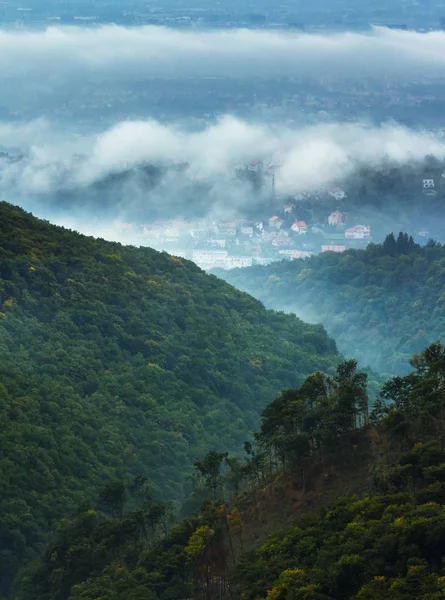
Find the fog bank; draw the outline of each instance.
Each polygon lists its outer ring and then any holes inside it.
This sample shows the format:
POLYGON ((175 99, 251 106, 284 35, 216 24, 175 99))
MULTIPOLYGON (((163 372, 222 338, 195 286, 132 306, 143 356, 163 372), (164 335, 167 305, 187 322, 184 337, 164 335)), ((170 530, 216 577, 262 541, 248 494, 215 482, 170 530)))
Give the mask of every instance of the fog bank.
POLYGON ((89 74, 95 77, 131 78, 176 77, 286 77, 310 75, 360 77, 366 76, 417 77, 442 77, 445 69, 445 32, 423 33, 391 30, 375 26, 369 33, 353 33, 317 34, 259 30, 183 31, 161 27, 128 28, 117 26, 104 26, 99 28, 51 27, 43 31, 0 31, 0 77, 60 76, 72 83, 71 78, 84 77, 89 74))

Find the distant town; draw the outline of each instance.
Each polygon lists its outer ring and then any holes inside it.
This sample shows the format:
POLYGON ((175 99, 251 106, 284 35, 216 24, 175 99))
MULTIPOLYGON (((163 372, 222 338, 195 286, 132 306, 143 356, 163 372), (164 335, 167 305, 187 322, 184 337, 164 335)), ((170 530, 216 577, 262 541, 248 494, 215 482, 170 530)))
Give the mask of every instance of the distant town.
MULTIPOLYGON (((298 201, 288 203, 268 219, 251 221, 241 219, 232 221, 202 221, 191 223, 179 221, 141 225, 122 223, 118 226, 126 232, 141 238, 141 243, 165 250, 174 256, 190 259, 204 269, 221 268, 226 269, 268 264, 274 261, 286 259, 301 259, 316 253, 328 251, 342 252, 348 248, 363 248, 372 240, 370 227, 365 224, 356 224, 352 226, 348 223, 348 215, 338 210, 328 213, 324 223, 311 223, 298 217, 298 201)), ((332 188, 329 193, 340 196, 345 193, 339 188, 332 188)))
MULTIPOLYGON (((397 232, 399 227, 413 235, 417 242, 426 243, 431 236, 442 242, 442 238, 431 222, 419 221, 416 211, 412 220, 397 224, 396 217, 391 225, 378 211, 373 213, 358 205, 361 201, 355 194, 350 181, 347 190, 337 183, 315 188, 310 191, 280 198, 275 191, 275 176, 268 174, 272 181, 271 197, 268 209, 262 208, 262 215, 257 218, 225 220, 213 220, 205 219, 193 221, 183 219, 161 220, 149 223, 123 222, 117 224, 121 236, 128 241, 166 251, 175 256, 191 260, 207 271, 216 268, 228 269, 268 264, 275 261, 302 259, 321 252, 341 252, 353 248, 364 248, 372 241, 379 242, 392 230, 397 232)), ((425 206, 425 202, 440 202, 445 192, 445 174, 438 163, 434 170, 430 169, 428 176, 411 174, 412 180, 406 184, 413 196, 406 201, 418 205, 425 206)), ((373 177, 392 186, 391 179, 397 175, 398 168, 392 170, 382 167, 373 172, 373 177)), ((257 162, 246 167, 254 176, 261 168, 257 162)), ((400 187, 402 212, 409 209, 409 204, 403 205, 404 188, 400 187)), ((362 185, 361 194, 366 193, 362 185)))

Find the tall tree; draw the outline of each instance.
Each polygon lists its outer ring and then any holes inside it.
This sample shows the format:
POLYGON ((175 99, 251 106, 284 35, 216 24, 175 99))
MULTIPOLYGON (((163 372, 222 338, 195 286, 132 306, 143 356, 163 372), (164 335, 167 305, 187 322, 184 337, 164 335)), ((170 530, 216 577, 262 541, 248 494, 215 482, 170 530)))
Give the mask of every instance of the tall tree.
POLYGON ((202 460, 195 461, 194 465, 196 469, 203 478, 207 488, 211 490, 213 498, 216 499, 219 490, 222 493, 221 486, 222 481, 221 474, 222 465, 228 456, 227 452, 220 453, 214 450, 210 450, 202 460))

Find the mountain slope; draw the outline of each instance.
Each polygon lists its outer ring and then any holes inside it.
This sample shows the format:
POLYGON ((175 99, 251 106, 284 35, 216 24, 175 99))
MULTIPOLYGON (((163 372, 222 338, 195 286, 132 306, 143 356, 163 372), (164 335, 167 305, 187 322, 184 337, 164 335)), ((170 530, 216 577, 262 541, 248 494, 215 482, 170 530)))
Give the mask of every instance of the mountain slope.
POLYGON ((40 559, 21 578, 16 600, 161 600, 185 598, 263 600, 443 600, 445 596, 445 432, 443 382, 445 370, 445 347, 436 342, 411 359, 412 370, 407 376, 390 378, 382 387, 380 400, 369 416, 367 410, 367 374, 357 371, 354 359, 341 362, 332 378, 315 372, 298 389, 285 391, 263 411, 260 430, 240 463, 241 484, 229 501, 221 499, 226 473, 220 464, 205 477, 217 478, 218 492, 202 506, 201 513, 156 536, 146 536, 140 523, 149 522, 148 507, 121 511, 119 515, 91 508, 61 523, 57 534, 40 559), (256 524, 258 530, 272 521, 271 536, 261 542, 249 525, 256 524))
POLYGON ((0 444, 0 594, 6 592, 18 567, 34 556, 52 523, 95 495, 97 487, 118 477, 141 473, 149 477, 154 494, 164 499, 182 499, 191 487, 187 481, 194 459, 210 448, 236 449, 257 424, 261 410, 280 388, 298 385, 314 369, 329 371, 337 361, 336 346, 321 326, 310 326, 293 317, 268 311, 258 302, 190 263, 147 248, 136 248, 89 238, 37 219, 16 207, 0 202, 0 418, 2 425, 0 444))
POLYGON ((406 373, 409 357, 437 339, 442 339, 445 333, 445 320, 443 287, 445 280, 445 246, 432 242, 424 247, 417 245, 404 233, 396 239, 390 234, 382 245, 371 244, 366 250, 350 250, 341 254, 329 252, 303 260, 274 263, 266 267, 256 267, 217 273, 230 283, 258 298, 269 308, 293 312, 312 322, 321 322, 336 341, 341 352, 382 373, 406 373))

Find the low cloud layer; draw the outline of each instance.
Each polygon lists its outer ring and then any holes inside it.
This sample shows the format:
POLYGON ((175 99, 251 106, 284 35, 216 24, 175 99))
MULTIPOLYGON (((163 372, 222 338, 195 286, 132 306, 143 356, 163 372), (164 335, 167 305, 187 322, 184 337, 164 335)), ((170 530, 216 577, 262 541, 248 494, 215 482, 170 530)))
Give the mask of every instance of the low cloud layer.
POLYGON ((145 219, 245 214, 261 202, 270 191, 268 186, 256 191, 235 175, 237 166, 257 160, 265 164, 270 182, 271 172, 275 172, 277 194, 292 195, 340 181, 352 173, 359 163, 377 166, 388 160, 399 164, 420 161, 428 154, 445 159, 445 142, 425 132, 411 130, 397 125, 374 127, 363 124, 326 124, 293 129, 283 125, 268 126, 245 122, 228 116, 200 131, 191 131, 172 125, 167 126, 154 121, 124 122, 95 135, 81 137, 54 128, 45 120, 20 125, 0 124, 0 138, 9 155, 0 158, 0 181, 3 198, 44 214, 57 210, 60 214, 109 215, 124 218, 132 212, 145 219), (24 155, 13 150, 19 146, 24 155))
MULTIPOLYGON (((368 33, 349 33, 318 35, 265 30, 183 31, 157 27, 130 28, 107 26, 98 28, 49 28, 44 31, 0 31, 0 77, 4 85, 4 104, 17 120, 21 115, 57 113, 58 122, 41 119, 24 122, 0 122, 0 159, 0 187, 2 199, 21 205, 39 215, 105 237, 120 238, 119 229, 112 226, 114 221, 243 216, 270 201, 273 171, 279 198, 336 183, 354 172, 358 164, 379 165, 388 160, 400 163, 421 161, 428 154, 445 159, 445 143, 427 133, 391 124, 378 127, 365 124, 325 123, 306 127, 241 120, 228 115, 199 130, 192 130, 185 114, 181 123, 166 124, 153 120, 128 120, 114 123, 125 115, 154 114, 139 108, 144 97, 128 107, 123 92, 147 78, 170 78, 186 91, 189 77, 229 77, 250 78, 336 76, 413 79, 445 76, 445 32, 422 33, 374 28, 368 33), (237 166, 261 160, 266 167, 265 185, 256 187, 236 174, 237 166), (106 117, 113 126, 105 126, 100 118, 116 99, 116 116, 106 117), (30 98, 16 111, 15 98, 30 98), (85 105, 83 114, 75 103, 85 105), (83 89, 79 99, 74 92, 83 89)), ((193 88, 196 99, 208 92, 206 81, 193 88)), ((165 91, 152 102, 162 105, 165 91)), ((157 82, 147 85, 153 95, 157 82)), ((218 115, 220 108, 207 109, 218 115)), ((296 121, 303 115, 291 115, 296 121)))
POLYGON ((270 76, 343 75, 362 77, 366 74, 377 76, 406 77, 441 76, 445 75, 445 32, 422 33, 375 28, 368 33, 344 33, 320 35, 272 31, 233 30, 221 31, 181 31, 158 27, 127 28, 115 26, 105 26, 93 29, 51 27, 44 31, 15 31, 1 30, 0 35, 0 76, 22 77, 23 75, 81 77, 90 72, 93 76, 133 77, 203 77, 226 76, 235 77, 270 76))

